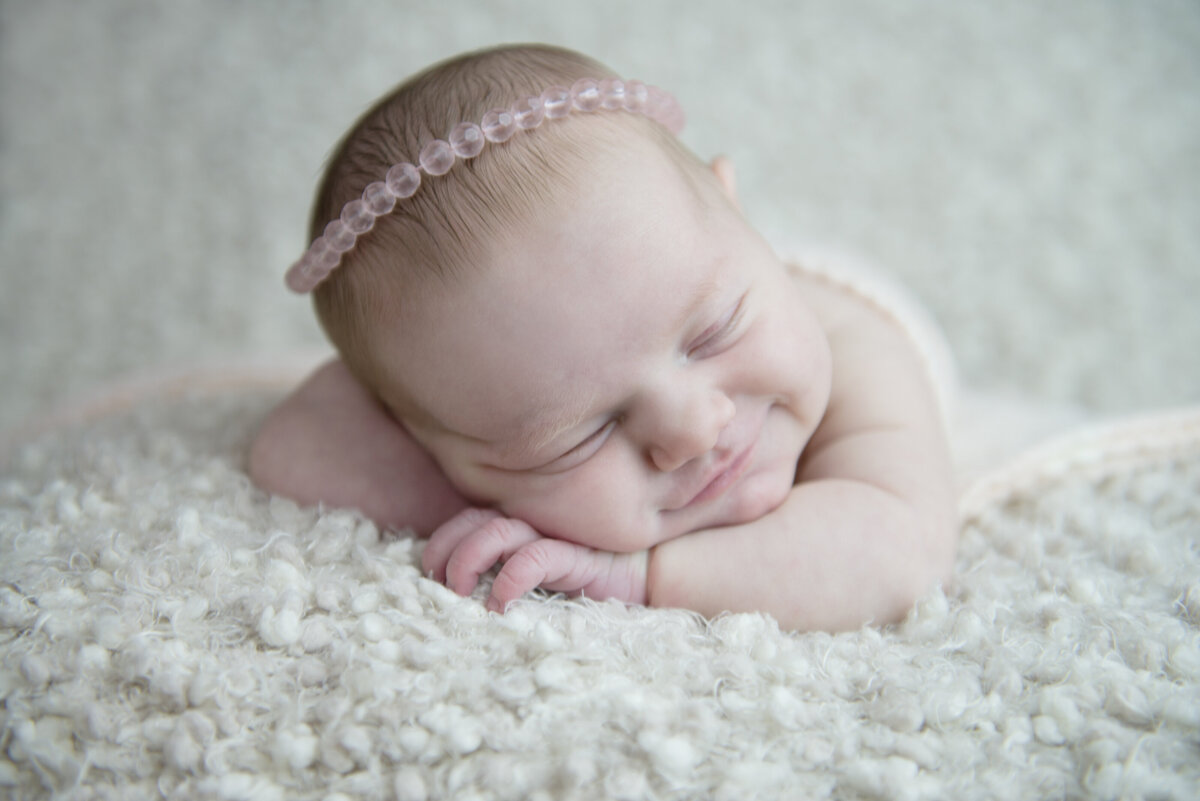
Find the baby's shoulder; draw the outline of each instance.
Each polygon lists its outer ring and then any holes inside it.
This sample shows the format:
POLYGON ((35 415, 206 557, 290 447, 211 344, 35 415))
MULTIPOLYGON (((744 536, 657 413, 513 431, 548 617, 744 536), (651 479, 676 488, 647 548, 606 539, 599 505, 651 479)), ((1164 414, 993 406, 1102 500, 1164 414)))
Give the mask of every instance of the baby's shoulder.
POLYGON ((865 337, 881 336, 891 340, 898 329, 903 333, 903 326, 885 302, 880 302, 869 288, 864 288, 862 282, 806 267, 790 261, 787 265, 789 274, 799 290, 800 297, 830 338, 831 347, 847 339, 860 340, 865 337))
POLYGON ((789 270, 800 291, 801 297, 821 325, 828 341, 833 367, 833 384, 830 399, 830 410, 841 434, 853 434, 859 430, 903 424, 914 418, 925 418, 938 407, 936 382, 925 351, 912 327, 880 291, 868 281, 850 279, 798 266, 790 266, 789 270))
POLYGON ((936 381, 923 350, 909 324, 882 299, 854 285, 823 274, 793 268, 792 273, 804 299, 824 329, 832 359, 832 383, 826 413, 805 450, 797 475, 798 482, 832 477, 862 480, 888 487, 898 472, 943 470, 945 436, 936 381))

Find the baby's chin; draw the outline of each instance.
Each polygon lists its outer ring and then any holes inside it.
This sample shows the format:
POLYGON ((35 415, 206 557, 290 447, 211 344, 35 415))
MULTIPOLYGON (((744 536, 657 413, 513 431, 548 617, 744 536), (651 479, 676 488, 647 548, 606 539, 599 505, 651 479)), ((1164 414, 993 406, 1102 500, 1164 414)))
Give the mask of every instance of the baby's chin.
POLYGON ((779 507, 786 499, 793 485, 792 476, 779 471, 764 471, 746 476, 724 496, 720 499, 714 517, 715 522, 707 523, 706 528, 723 527, 751 523, 769 514, 779 507))
POLYGON ((786 499, 793 485, 792 475, 781 471, 764 471, 746 476, 727 493, 687 516, 679 516, 679 512, 667 512, 663 518, 675 517, 675 520, 662 519, 659 537, 655 544, 703 530, 749 524, 775 511, 786 499))

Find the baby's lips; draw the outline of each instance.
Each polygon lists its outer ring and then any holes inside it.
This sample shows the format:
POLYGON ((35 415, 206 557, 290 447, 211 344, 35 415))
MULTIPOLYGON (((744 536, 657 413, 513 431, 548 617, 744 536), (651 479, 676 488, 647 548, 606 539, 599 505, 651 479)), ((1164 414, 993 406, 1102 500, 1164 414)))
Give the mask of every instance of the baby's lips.
MULTIPOLYGON (((671 511, 686 508, 707 493, 710 487, 722 480, 728 471, 740 472, 748 461, 753 450, 753 442, 749 445, 733 452, 735 456, 724 459, 712 468, 704 473, 702 479, 690 488, 685 500, 677 505, 670 507, 671 511)), ((729 480, 728 485, 720 488, 721 493, 735 482, 729 480)))

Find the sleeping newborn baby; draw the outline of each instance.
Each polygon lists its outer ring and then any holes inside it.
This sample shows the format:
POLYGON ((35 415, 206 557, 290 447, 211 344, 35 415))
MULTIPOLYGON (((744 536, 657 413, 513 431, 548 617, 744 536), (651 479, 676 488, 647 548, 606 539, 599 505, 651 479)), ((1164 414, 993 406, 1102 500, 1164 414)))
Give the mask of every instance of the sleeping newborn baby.
POLYGON ((250 471, 259 486, 306 503, 357 507, 381 524, 429 535, 422 566, 457 592, 470 595, 482 574, 500 564, 487 605, 495 612, 533 588, 699 611, 764 611, 791 629, 841 629, 896 620, 952 567, 956 530, 949 460, 934 388, 914 341, 881 309, 837 283, 781 261, 738 211, 733 169, 725 158, 704 164, 674 137, 683 120, 672 98, 567 50, 524 45, 473 53, 433 66, 383 98, 350 129, 329 164, 315 202, 312 247, 287 275, 292 289, 313 292, 318 317, 339 353, 271 413, 251 448, 250 471))

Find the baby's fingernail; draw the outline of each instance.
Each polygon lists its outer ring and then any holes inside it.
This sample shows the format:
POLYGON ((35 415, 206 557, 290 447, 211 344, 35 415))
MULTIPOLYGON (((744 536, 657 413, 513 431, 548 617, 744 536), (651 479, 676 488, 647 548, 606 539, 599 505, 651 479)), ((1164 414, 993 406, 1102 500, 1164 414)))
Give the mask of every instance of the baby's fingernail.
POLYGON ((486 607, 489 612, 499 613, 503 611, 503 605, 494 597, 488 600, 486 607))

